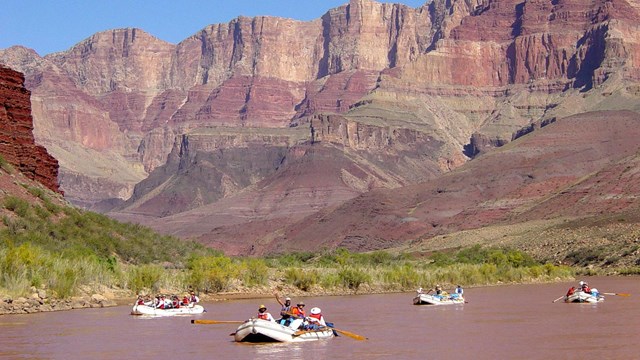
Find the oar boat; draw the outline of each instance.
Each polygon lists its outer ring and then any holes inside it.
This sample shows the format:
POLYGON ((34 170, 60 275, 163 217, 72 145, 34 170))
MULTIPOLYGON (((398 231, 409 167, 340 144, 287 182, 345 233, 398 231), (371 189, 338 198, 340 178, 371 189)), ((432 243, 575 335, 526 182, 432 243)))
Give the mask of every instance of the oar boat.
POLYGON ((189 315, 200 314, 206 311, 204 307, 196 304, 183 306, 176 308, 162 309, 147 305, 143 304, 137 304, 132 307, 131 315, 139 315, 162 316, 189 315))
POLYGON ((596 303, 603 302, 605 297, 596 292, 594 293, 593 291, 590 293, 582 291, 575 291, 574 293, 569 295, 565 296, 564 302, 569 303, 596 303))
POLYGON ((271 321, 259 319, 250 319, 239 326, 234 335, 235 342, 301 342, 328 339, 334 337, 333 329, 327 327, 316 330, 299 330, 271 321))
POLYGON ((434 295, 419 293, 413 300, 413 305, 462 305, 466 302, 463 297, 456 294, 446 296, 438 295, 434 295))

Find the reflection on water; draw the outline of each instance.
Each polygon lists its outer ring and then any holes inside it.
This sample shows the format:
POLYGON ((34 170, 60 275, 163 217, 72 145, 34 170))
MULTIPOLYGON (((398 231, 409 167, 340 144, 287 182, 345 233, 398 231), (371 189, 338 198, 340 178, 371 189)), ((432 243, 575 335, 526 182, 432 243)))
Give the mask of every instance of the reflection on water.
POLYGON ((240 300, 204 304, 209 311, 203 315, 150 318, 129 315, 131 309, 127 306, 103 309, 90 309, 40 314, 0 316, 0 358, 15 359, 195 359, 213 358, 262 359, 389 359, 421 359, 432 357, 443 359, 537 359, 593 357, 630 359, 638 357, 637 337, 640 331, 640 280, 636 277, 621 278, 593 278, 588 281, 604 292, 632 293, 631 297, 607 296, 605 302, 598 304, 568 304, 552 301, 565 293, 570 284, 520 285, 465 289, 465 296, 469 302, 462 306, 416 306, 411 304, 414 293, 304 298, 309 307, 320 306, 328 321, 335 322, 336 328, 365 336, 370 340, 360 341, 345 336, 323 341, 286 344, 237 344, 230 335, 238 324, 195 325, 190 323, 190 319, 243 320, 253 315, 258 304, 264 303, 272 309, 279 309, 275 299, 240 300))
POLYGON ((304 343, 275 343, 253 344, 238 343, 239 346, 248 346, 253 347, 252 351, 256 357, 272 359, 284 359, 288 358, 297 359, 306 359, 313 358, 320 354, 326 354, 331 340, 324 341, 316 341, 304 343))

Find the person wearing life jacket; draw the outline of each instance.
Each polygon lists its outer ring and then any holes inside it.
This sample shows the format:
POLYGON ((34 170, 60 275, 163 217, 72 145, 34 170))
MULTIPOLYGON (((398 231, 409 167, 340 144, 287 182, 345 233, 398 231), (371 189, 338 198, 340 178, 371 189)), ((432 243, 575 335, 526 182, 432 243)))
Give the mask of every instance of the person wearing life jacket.
POLYGON ((136 303, 138 305, 145 305, 143 298, 141 295, 138 295, 136 303))
POLYGON ((297 302, 297 306, 292 308, 291 311, 291 319, 292 319, 289 325, 290 328, 294 329, 298 329, 303 327, 303 324, 306 317, 306 314, 304 309, 305 305, 302 301, 298 303, 297 302))
POLYGON ((194 304, 194 305, 200 301, 199 297, 196 295, 194 291, 191 291, 190 294, 189 302, 194 304))
POLYGON ((182 300, 182 306, 188 306, 189 304, 189 297, 186 295, 185 295, 182 300))
POLYGON ((260 305, 258 312, 257 318, 260 319, 275 322, 275 320, 272 315, 268 312, 266 311, 267 309, 265 305, 260 305))
POLYGON ((463 297, 464 289, 459 285, 458 284, 453 293, 457 295, 457 297, 463 297))
POLYGON ((284 299, 284 303, 280 298, 277 293, 273 295, 275 295, 276 299, 281 306, 281 309, 280 314, 281 318, 277 321, 281 324, 286 326, 290 323, 291 319, 292 310, 291 307, 291 298, 287 297, 284 299))
POLYGON ((305 306, 304 302, 300 301, 302 302, 297 303, 296 307, 292 308, 291 311, 292 316, 296 318, 300 318, 304 319, 306 316, 306 315, 304 308, 305 306))
POLYGON ((166 300, 164 295, 162 295, 161 297, 160 295, 159 301, 156 308, 163 309, 167 308, 165 299, 166 300))
POLYGON ((174 294, 171 300, 172 306, 174 308, 180 308, 180 302, 179 298, 175 295, 174 294))
POLYGON ((581 289, 582 289, 583 292, 590 294, 591 293, 591 289, 588 284, 589 283, 584 282, 581 289))
POLYGON ((568 293, 567 291, 566 297, 568 297, 574 294, 576 289, 573 285, 570 289, 569 287, 568 293))
POLYGON ((323 316, 321 312, 321 309, 317 307, 313 307, 310 311, 310 315, 306 318, 307 323, 306 328, 309 329, 316 330, 322 327, 326 327, 326 323, 323 316))

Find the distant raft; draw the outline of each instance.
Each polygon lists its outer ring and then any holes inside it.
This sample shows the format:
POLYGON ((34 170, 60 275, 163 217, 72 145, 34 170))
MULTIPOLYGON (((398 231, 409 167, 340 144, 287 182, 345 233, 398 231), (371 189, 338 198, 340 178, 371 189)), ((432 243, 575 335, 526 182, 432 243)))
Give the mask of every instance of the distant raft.
POLYGON ((192 315, 204 313, 205 311, 204 307, 200 305, 188 305, 177 308, 162 309, 147 305, 143 304, 137 304, 132 307, 131 315, 165 316, 186 315, 192 315))
POLYGON ((239 326, 234 334, 234 338, 236 342, 250 342, 254 343, 273 342, 300 342, 313 341, 333 338, 335 336, 333 329, 326 327, 315 330, 299 330, 271 321, 259 319, 250 319, 239 326))
POLYGON ((462 305, 465 303, 465 299, 461 296, 454 294, 447 296, 437 295, 433 295, 421 293, 413 298, 413 304, 416 305, 462 305))
POLYGON ((594 292, 575 291, 574 293, 569 295, 565 296, 564 303, 596 303, 603 302, 605 298, 597 292, 593 293, 594 292))

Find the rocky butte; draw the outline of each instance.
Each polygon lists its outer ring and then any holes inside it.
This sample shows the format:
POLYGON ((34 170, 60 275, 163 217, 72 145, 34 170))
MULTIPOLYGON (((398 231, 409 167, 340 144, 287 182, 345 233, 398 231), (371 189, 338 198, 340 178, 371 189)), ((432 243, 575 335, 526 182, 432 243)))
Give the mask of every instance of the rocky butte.
MULTIPOLYGON (((65 51, 41 57, 27 48, 15 47, 0 51, 0 62, 26 74, 26 86, 32 93, 35 138, 60 161, 60 183, 69 201, 108 213, 116 218, 144 223, 161 231, 196 239, 236 255, 342 246, 357 250, 385 248, 497 223, 531 220, 569 215, 545 204, 557 203, 581 181, 629 159, 636 146, 622 126, 634 126, 640 106, 640 6, 636 0, 433 0, 418 8, 365 0, 352 0, 309 23, 273 17, 237 18, 225 24, 213 24, 177 44, 166 43, 139 29, 118 29, 97 33, 65 51), (626 140, 618 148, 606 145, 624 135, 626 140)), ((601 197, 631 198, 629 187, 601 197)), ((597 206, 584 207, 587 213, 605 211, 597 206)))
POLYGON ((31 116, 30 93, 24 86, 24 76, 20 73, 0 65, 0 155, 26 177, 41 183, 53 191, 60 192, 58 184, 58 161, 50 155, 44 147, 36 144, 33 135, 33 121, 31 116))

